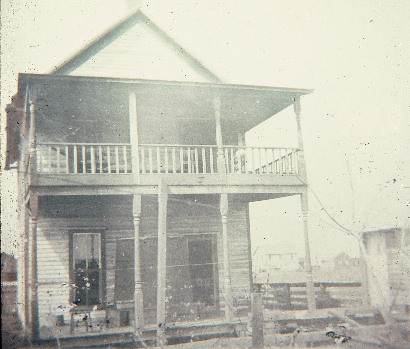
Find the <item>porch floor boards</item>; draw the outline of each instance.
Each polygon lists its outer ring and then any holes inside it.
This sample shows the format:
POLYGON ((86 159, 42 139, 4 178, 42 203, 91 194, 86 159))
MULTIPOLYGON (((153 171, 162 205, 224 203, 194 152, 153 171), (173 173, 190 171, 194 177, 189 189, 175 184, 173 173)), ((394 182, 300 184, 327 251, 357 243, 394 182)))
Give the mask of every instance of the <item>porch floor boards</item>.
MULTIPOLYGON (((125 334, 130 334, 134 333, 134 326, 127 326, 111 328, 106 328, 99 330, 89 330, 88 332, 82 329, 80 330, 76 330, 72 334, 70 324, 53 328, 53 330, 48 328, 41 329, 41 338, 58 338, 59 340, 83 337, 94 337, 110 335, 125 334)), ((194 322, 190 321, 176 322, 167 324, 167 331, 172 335, 180 330, 185 330, 183 331, 192 330, 187 332, 204 332, 200 330, 228 326, 233 326, 241 323, 241 319, 237 318, 228 323, 222 318, 218 319, 214 319, 198 320, 194 322)), ((145 326, 144 325, 143 337, 147 336, 147 340, 153 338, 152 334, 155 338, 156 332, 156 324, 150 324, 145 326)))

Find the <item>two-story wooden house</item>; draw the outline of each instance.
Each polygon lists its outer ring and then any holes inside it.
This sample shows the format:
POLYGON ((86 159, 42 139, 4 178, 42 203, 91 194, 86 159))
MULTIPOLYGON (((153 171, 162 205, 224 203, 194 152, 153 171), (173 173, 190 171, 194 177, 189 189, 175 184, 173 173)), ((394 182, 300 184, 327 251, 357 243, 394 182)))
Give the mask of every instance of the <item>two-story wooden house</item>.
POLYGON ((234 327, 237 315, 247 313, 252 282, 248 207, 250 202, 293 195, 301 196, 305 235, 309 307, 314 308, 314 295, 307 238, 307 195, 306 174, 300 125, 300 98, 312 90, 225 84, 171 39, 141 12, 137 11, 93 42, 49 75, 19 74, 17 94, 8 108, 8 164, 18 161, 22 244, 19 277, 20 316, 34 340, 55 336, 64 338, 135 333, 148 339, 150 330, 162 339, 176 334, 171 330, 186 321, 198 325, 211 319, 234 327), (245 144, 245 133, 289 106, 294 108, 299 142, 292 148, 250 147, 245 144))

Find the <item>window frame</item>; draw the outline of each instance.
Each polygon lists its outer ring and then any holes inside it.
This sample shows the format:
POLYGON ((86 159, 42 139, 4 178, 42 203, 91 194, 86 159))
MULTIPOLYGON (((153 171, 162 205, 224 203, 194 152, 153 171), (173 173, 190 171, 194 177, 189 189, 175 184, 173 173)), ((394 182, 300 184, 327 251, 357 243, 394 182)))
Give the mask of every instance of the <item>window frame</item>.
MULTIPOLYGON (((188 260, 189 258, 189 247, 190 243, 194 243, 197 241, 210 241, 211 245, 211 253, 212 265, 213 265, 212 269, 213 275, 212 274, 213 282, 213 297, 214 305, 208 305, 209 308, 219 309, 220 305, 219 304, 219 272, 218 261, 217 238, 217 233, 211 233, 209 234, 187 235, 186 242, 187 246, 188 260)), ((191 265, 190 261, 189 263, 190 267, 191 265)), ((192 278, 190 282, 193 282, 192 278)))
MULTIPOLYGON (((69 277, 71 285, 75 285, 75 279, 76 275, 74 263, 74 234, 99 234, 100 238, 100 254, 101 258, 99 276, 99 290, 98 303, 94 304, 78 305, 78 307, 104 307, 106 304, 106 263, 105 252, 106 248, 105 233, 105 228, 98 228, 94 229, 88 228, 79 228, 75 229, 71 229, 69 232, 69 277)), ((76 288, 72 286, 70 294, 70 303, 75 305, 76 292, 76 288)))

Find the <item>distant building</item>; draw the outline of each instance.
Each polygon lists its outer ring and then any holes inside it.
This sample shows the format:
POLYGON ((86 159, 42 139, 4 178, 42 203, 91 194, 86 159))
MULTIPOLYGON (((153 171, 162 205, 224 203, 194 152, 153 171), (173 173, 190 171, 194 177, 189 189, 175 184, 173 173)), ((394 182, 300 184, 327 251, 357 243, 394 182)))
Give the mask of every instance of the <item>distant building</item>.
POLYGON ((354 258, 350 257, 347 253, 343 252, 339 253, 334 259, 334 269, 342 269, 359 267, 360 265, 360 258, 354 258))
POLYGON ((386 229, 364 232, 364 243, 367 254, 367 267, 368 289, 369 299, 372 306, 391 307, 396 310, 403 309, 408 312, 410 285, 410 278, 408 257, 410 250, 409 241, 407 235, 410 228, 392 228, 386 229))

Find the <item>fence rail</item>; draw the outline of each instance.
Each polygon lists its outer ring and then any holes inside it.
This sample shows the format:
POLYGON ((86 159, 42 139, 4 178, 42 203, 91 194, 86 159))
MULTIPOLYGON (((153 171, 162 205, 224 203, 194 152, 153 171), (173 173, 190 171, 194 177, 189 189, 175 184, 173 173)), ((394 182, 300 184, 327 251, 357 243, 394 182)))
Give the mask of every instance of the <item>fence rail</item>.
MULTIPOLYGON (((143 174, 166 173, 175 174, 179 173, 194 174, 212 174, 218 172, 217 163, 218 157, 223 157, 225 161, 225 169, 228 174, 266 174, 275 175, 298 174, 298 150, 294 148, 272 148, 260 147, 224 146, 222 150, 213 145, 183 145, 143 144, 138 146, 138 153, 136 157, 138 171, 143 174)), ((41 173, 92 174, 132 173, 132 158, 131 145, 124 143, 97 144, 93 143, 38 143, 37 148, 37 171, 41 173)))
MULTIPOLYGON (((306 283, 257 283, 253 286, 258 287, 263 296, 264 307, 268 309, 289 309, 296 310, 307 309, 306 283)), ((317 308, 331 308, 343 306, 360 306, 363 295, 362 284, 359 282, 314 282, 316 294, 316 304, 317 308)))

